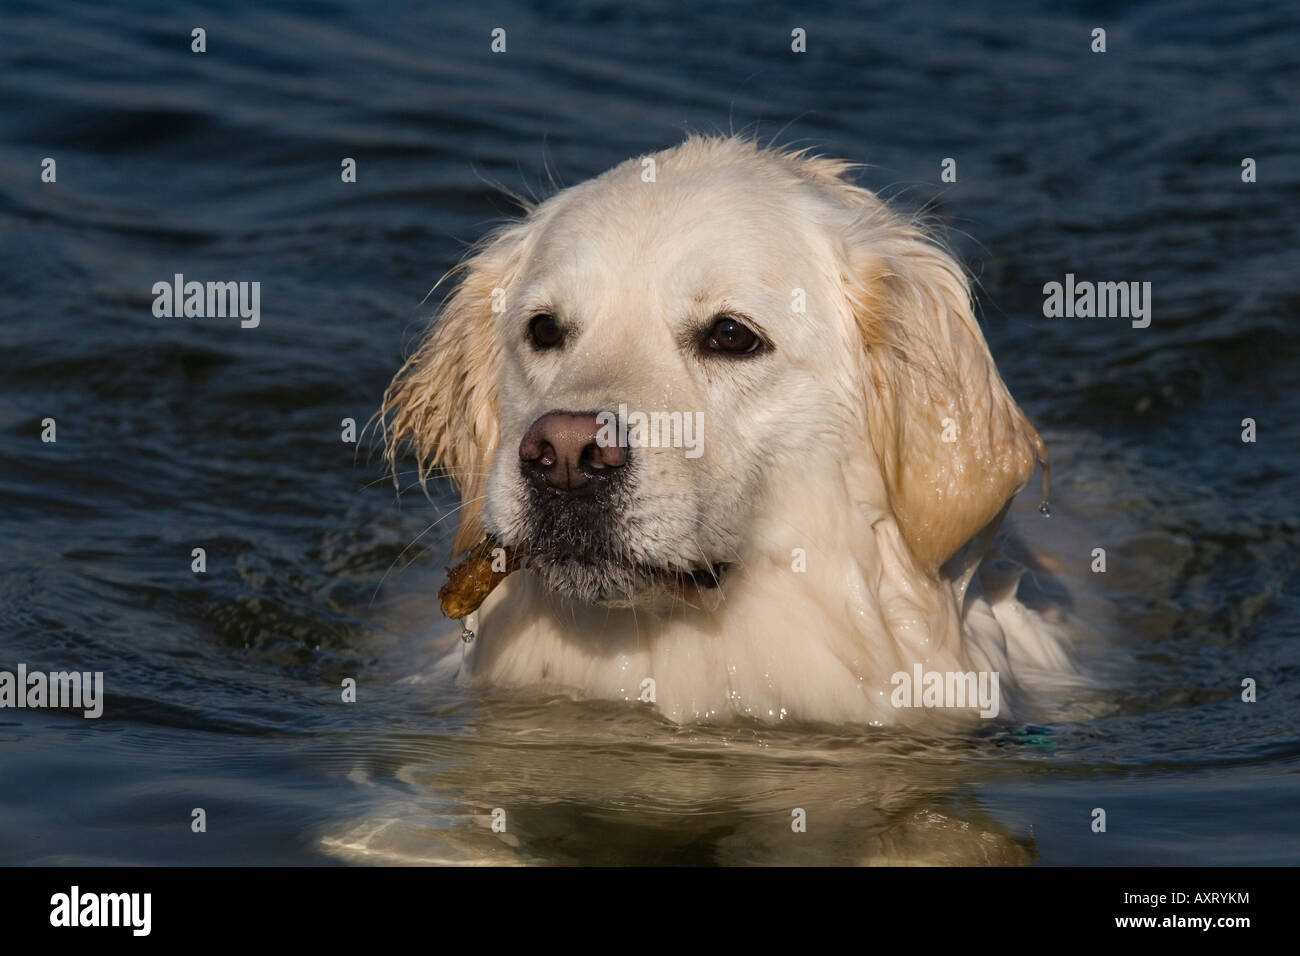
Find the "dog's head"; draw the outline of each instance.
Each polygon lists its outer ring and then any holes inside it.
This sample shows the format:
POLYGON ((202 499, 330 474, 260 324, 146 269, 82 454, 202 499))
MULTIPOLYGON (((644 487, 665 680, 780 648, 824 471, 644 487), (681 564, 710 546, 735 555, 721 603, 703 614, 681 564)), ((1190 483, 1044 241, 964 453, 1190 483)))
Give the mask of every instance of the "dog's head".
POLYGON ((424 474, 440 465, 458 484, 464 497, 453 551, 462 552, 487 532, 513 548, 555 593, 586 602, 639 603, 725 585, 728 569, 765 546, 752 532, 758 518, 867 475, 859 496, 896 522, 919 572, 931 574, 998 514, 1046 456, 1040 440, 1005 390, 973 315, 968 285, 959 266, 916 226, 846 179, 847 164, 761 148, 733 138, 691 138, 679 147, 616 167, 600 177, 559 193, 488 237, 460 267, 463 277, 443 308, 439 323, 394 379, 384 405, 390 457, 405 440, 413 446, 424 474))

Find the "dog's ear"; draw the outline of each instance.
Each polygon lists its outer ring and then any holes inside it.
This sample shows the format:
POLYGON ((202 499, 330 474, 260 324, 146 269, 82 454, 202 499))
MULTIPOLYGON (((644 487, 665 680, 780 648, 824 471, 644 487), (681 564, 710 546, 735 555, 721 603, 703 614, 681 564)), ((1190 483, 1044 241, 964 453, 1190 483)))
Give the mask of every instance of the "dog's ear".
POLYGON ((492 235, 454 271, 461 273, 460 283, 444 304, 434 328, 400 369, 385 393, 381 414, 387 460, 396 477, 398 452, 403 445, 410 445, 417 459, 421 487, 435 468, 441 468, 456 482, 461 494, 459 522, 453 541, 452 556, 471 548, 482 536, 481 514, 488 473, 499 439, 496 393, 500 354, 493 328, 494 304, 502 302, 519 230, 510 229, 492 235))
POLYGON ((866 421, 870 443, 881 466, 890 508, 910 549, 924 569, 932 575, 969 540, 989 524, 1033 475, 1036 460, 1047 466, 1046 446, 1006 390, 973 313, 970 290, 959 263, 910 225, 894 219, 883 229, 877 224, 851 248, 849 285, 853 311, 865 344, 868 387, 866 421))

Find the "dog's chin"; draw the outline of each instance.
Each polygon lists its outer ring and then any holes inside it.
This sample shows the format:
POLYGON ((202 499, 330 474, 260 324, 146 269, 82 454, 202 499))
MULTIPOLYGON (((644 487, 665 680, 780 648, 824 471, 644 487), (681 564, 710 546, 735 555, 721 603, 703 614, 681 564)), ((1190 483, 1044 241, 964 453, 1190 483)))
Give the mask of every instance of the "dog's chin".
POLYGON ((554 557, 534 552, 525 564, 551 592, 562 598, 591 605, 615 608, 668 608, 685 606, 710 607, 719 602, 730 568, 727 563, 722 562, 682 569, 641 564, 627 564, 609 560, 554 557))

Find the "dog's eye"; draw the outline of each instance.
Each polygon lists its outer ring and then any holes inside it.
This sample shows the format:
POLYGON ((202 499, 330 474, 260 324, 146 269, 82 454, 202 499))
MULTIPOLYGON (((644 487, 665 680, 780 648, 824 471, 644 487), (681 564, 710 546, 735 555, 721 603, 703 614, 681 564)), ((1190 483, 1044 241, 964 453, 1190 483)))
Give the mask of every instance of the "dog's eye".
POLYGON ((761 344, 759 336, 734 317, 722 316, 717 319, 709 331, 704 344, 707 349, 732 355, 739 355, 751 353, 757 350, 761 344))
POLYGON ((564 333, 562 328, 554 316, 549 314, 540 314, 533 317, 529 324, 529 338, 533 346, 538 349, 548 349, 556 347, 563 341, 564 333))

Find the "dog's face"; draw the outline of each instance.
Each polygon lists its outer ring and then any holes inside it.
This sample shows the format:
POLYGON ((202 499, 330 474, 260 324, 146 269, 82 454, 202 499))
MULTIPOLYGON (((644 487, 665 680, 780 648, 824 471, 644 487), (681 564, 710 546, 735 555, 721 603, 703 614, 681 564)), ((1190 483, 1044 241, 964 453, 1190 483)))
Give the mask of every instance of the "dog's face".
POLYGON ((753 509, 763 501, 766 476, 811 454, 809 445, 839 430, 835 398, 826 386, 826 369, 847 352, 847 328, 808 318, 829 313, 833 291, 815 264, 825 251, 800 229, 795 210, 783 201, 754 202, 764 184, 730 169, 705 168, 645 183, 635 162, 554 201, 494 318, 501 351, 497 402, 501 447, 491 464, 483 515, 484 528, 528 556, 528 564, 556 592, 586 601, 647 603, 661 597, 694 599, 720 584, 747 549, 753 509))
POLYGON ((457 551, 487 532, 515 550, 554 593, 577 600, 605 604, 708 603, 734 567, 765 546, 753 533, 759 516, 783 507, 796 474, 811 496, 842 477, 845 458, 867 459, 922 569, 931 572, 996 513, 1027 478, 1041 445, 1002 387, 968 307, 966 287, 954 263, 867 192, 844 183, 840 164, 765 151, 734 140, 694 140, 655 157, 653 178, 638 160, 553 197, 495 236, 472 258, 436 332, 408 363, 387 396, 394 439, 411 438, 423 460, 444 465, 460 484, 465 500, 457 551))

